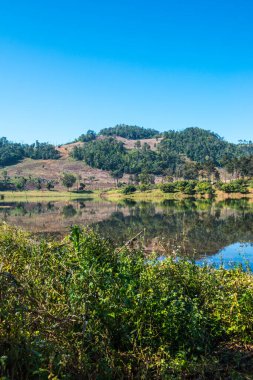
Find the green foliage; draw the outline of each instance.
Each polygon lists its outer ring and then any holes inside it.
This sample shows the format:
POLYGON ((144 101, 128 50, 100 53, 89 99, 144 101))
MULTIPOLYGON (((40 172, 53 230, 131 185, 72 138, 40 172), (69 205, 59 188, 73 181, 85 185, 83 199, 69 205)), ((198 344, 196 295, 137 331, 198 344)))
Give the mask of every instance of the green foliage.
POLYGON ((195 187, 197 182, 192 180, 186 181, 188 180, 183 180, 185 181, 179 181, 164 183, 160 185, 160 188, 163 192, 168 193, 172 193, 179 192, 184 194, 191 195, 195 194, 195 187))
POLYGON ((76 182, 76 178, 73 174, 69 173, 63 173, 63 175, 61 179, 61 181, 63 185, 64 186, 68 189, 72 187, 75 183, 76 182))
POLYGON ((72 154, 73 159, 83 160, 90 166, 112 172, 116 171, 120 171, 124 173, 137 174, 144 172, 148 174, 160 174, 169 169, 174 173, 177 163, 181 162, 179 158, 170 154, 166 155, 163 155, 159 152, 152 151, 145 143, 142 148, 128 151, 125 149, 123 143, 111 138, 106 138, 102 140, 98 140, 86 143, 84 147, 74 147, 72 154))
POLYGON ((83 148, 77 147, 73 148, 72 154, 73 158, 77 159, 81 159, 85 161, 89 166, 110 171, 121 170, 124 165, 125 147, 124 149, 123 143, 119 142, 112 138, 108 138, 106 139, 93 141, 86 144, 83 148))
POLYGON ((228 183, 221 183, 217 184, 217 187, 221 190, 227 193, 239 193, 244 194, 248 193, 248 182, 242 179, 238 179, 236 180, 231 181, 228 183))
POLYGON ((128 185, 126 186, 122 189, 122 193, 126 195, 134 193, 137 189, 136 186, 132 185, 128 185))
POLYGON ((253 151, 253 145, 247 147, 226 142, 218 135, 210 131, 209 131, 195 127, 189 128, 182 131, 169 131, 164 133, 164 138, 161 144, 161 149, 167 150, 179 154, 183 154, 192 160, 197 162, 204 163, 208 161, 220 166, 225 156, 230 157, 235 157, 238 155, 246 155, 253 151))
MULTIPOLYGON (((157 146, 155 151, 151 150, 149 145, 145 143, 141 146, 140 141, 136 141, 134 149, 130 150, 126 150, 121 142, 119 142, 111 137, 103 140, 98 140, 94 142, 89 142, 83 147, 75 147, 71 155, 76 159, 81 160, 85 160, 88 165, 105 170, 113 171, 118 170, 131 174, 139 174, 144 171, 150 174, 163 175, 167 175, 188 180, 196 180, 200 177, 209 181, 213 178, 215 181, 219 180, 219 173, 216 166, 225 166, 229 172, 248 177, 253 175, 253 144, 232 144, 225 141, 215 133, 198 128, 188 128, 180 132, 172 131, 165 132, 161 141, 157 146)), ((135 139, 151 137, 148 130, 141 128, 141 131, 146 134, 146 137, 135 137, 138 135, 134 127, 124 126, 118 126, 118 127, 101 130, 100 134, 111 136, 119 135, 123 137, 135 139)), ((192 189, 188 189, 190 193, 192 189)))
POLYGON ((231 355, 226 359, 229 348, 234 342, 241 347, 245 344, 253 345, 253 282, 252 275, 244 272, 239 268, 229 271, 222 269, 216 270, 206 267, 198 267, 193 263, 180 260, 176 262, 168 258, 161 263, 151 256, 148 261, 144 252, 124 248, 113 250, 105 240, 101 239, 92 231, 81 231, 79 227, 74 227, 70 236, 60 243, 34 242, 29 235, 3 224, 0 228, 0 319, 0 377, 23 379, 126 378, 215 378, 232 378, 231 373, 243 372, 238 355, 231 355))
POLYGON ((179 181, 164 183, 160 185, 160 188, 163 192, 168 193, 172 193, 179 192, 188 195, 193 195, 197 193, 198 194, 204 195, 206 194, 211 195, 215 193, 215 191, 211 183, 206 181, 182 180, 184 181, 179 181))
MULTIPOLYGON (((159 186, 162 191, 166 193, 172 193, 179 192, 185 194, 192 195, 196 193, 202 195, 212 195, 215 193, 215 189, 211 182, 207 181, 192 181, 194 180, 189 181, 183 180, 185 181, 179 181, 163 183, 159 186)), ((243 179, 236 179, 238 180, 233 180, 228 183, 217 182, 216 188, 227 193, 237 193, 246 194, 250 191, 248 189, 251 182, 243 179)))
POLYGON ((239 175, 243 177, 252 177, 253 175, 253 156, 251 153, 251 155, 240 157, 235 157, 233 158, 229 157, 225 157, 223 161, 223 164, 229 173, 235 174, 239 175))
POLYGON ((163 183, 159 186, 161 190, 165 193, 175 193, 177 191, 176 188, 175 183, 173 182, 166 182, 168 183, 163 183))
POLYGON ((49 191, 53 189, 54 187, 54 181, 50 180, 48 182, 47 180, 46 187, 48 191, 49 189, 49 191))
POLYGON ((111 172, 111 175, 116 181, 118 185, 118 180, 122 178, 124 173, 123 174, 123 170, 121 169, 117 169, 111 172))
POLYGON ((88 130, 86 134, 82 134, 77 140, 77 141, 86 142, 92 141, 96 139, 96 133, 92 130, 88 130))
POLYGON ((22 190, 20 191, 24 190, 27 182, 27 179, 23 177, 18 177, 15 181, 15 185, 17 189, 18 190, 22 190))
POLYGON ((40 159, 59 159, 60 155, 53 145, 46 143, 39 143, 37 140, 36 143, 31 145, 25 144, 14 143, 9 141, 3 136, 0 140, 0 166, 5 166, 14 164, 21 160, 25 158, 40 159))
POLYGON ((118 136, 129 139, 137 140, 142 139, 151 138, 157 135, 159 135, 159 131, 152 129, 148 128, 148 129, 142 127, 126 125, 124 124, 120 124, 110 128, 105 128, 100 131, 100 135, 109 136, 118 136))
POLYGON ((202 182, 197 182, 195 189, 196 193, 203 195, 207 194, 210 195, 214 194, 215 191, 211 183, 206 181, 200 181, 202 182))

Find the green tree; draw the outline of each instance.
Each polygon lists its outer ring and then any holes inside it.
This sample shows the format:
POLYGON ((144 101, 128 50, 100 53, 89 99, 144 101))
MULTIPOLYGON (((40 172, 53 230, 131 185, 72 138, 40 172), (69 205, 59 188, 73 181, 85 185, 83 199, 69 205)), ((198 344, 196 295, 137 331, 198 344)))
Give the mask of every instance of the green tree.
POLYGON ((76 178, 73 174, 69 173, 63 173, 63 177, 62 175, 61 181, 64 187, 65 187, 69 190, 76 182, 76 178))
POLYGON ((123 176, 123 170, 122 170, 118 169, 120 170, 115 170, 111 172, 111 176, 116 180, 116 186, 118 186, 118 180, 122 178, 123 176))
POLYGON ((46 186, 47 190, 49 190, 49 191, 53 189, 54 187, 54 182, 52 180, 48 180, 50 181, 47 181, 46 186))
POLYGON ((27 182, 27 179, 23 177, 18 177, 15 181, 15 185, 17 189, 21 191, 25 189, 25 186, 27 182))

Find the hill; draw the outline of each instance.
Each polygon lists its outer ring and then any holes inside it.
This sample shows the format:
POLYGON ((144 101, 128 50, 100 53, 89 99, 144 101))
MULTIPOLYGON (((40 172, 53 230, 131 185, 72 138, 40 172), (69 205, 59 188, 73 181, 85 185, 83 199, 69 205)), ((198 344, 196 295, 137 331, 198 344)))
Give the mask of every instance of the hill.
POLYGON ((88 189, 113 187, 116 181, 121 178, 126 182, 130 180, 136 182, 140 181, 144 183, 159 181, 165 176, 189 179, 218 177, 221 173, 227 177, 227 172, 236 177, 243 176, 253 176, 253 144, 249 142, 241 142, 237 144, 233 144, 226 141, 218 135, 212 132, 198 128, 188 128, 182 131, 168 131, 159 136, 157 131, 134 126, 119 125, 113 128, 103 129, 98 135, 91 130, 82 135, 73 143, 55 147, 49 144, 37 142, 33 145, 13 143, 4 138, 0 138, 0 167, 2 167, 2 188, 7 178, 17 180, 24 178, 30 181, 30 187, 44 185, 50 180, 58 190, 62 188, 60 179, 64 172, 71 172, 78 178, 77 187, 79 182, 85 182, 88 189), (116 134, 124 135, 136 137, 132 139, 116 135, 116 134), (135 139, 144 135, 150 138, 135 139), (151 138, 152 133, 155 137, 151 138))
MULTIPOLYGON (((92 167, 110 171, 119 176, 124 173, 136 175, 146 172, 150 174, 165 176, 167 175, 192 179, 199 177, 200 172, 207 172, 207 176, 211 174, 217 174, 217 168, 227 167, 231 173, 237 172, 238 175, 251 175, 252 169, 245 171, 244 166, 252 166, 251 158, 247 164, 244 157, 249 157, 253 155, 253 145, 251 142, 242 144, 233 144, 226 141, 215 133, 198 128, 188 128, 182 131, 172 131, 164 132, 162 137, 158 138, 137 140, 128 140, 118 136, 104 136, 99 135, 95 140, 89 141, 81 147, 75 147, 71 153, 73 158, 77 160, 82 160, 92 167)), ((123 126, 124 130, 129 132, 130 127, 123 126)), ((116 126, 112 131, 117 132, 116 126)), ((132 127, 134 131, 136 127, 132 127)))

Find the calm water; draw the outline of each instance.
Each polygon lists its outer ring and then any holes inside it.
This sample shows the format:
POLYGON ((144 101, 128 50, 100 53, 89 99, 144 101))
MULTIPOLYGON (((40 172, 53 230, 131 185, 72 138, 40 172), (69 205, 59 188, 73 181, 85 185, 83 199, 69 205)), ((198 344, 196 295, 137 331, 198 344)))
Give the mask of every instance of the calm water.
POLYGON ((24 203, 0 203, 0 221, 5 221, 10 224, 19 226, 35 234, 44 235, 49 239, 53 237, 62 237, 68 232, 71 225, 78 224, 95 228, 105 237, 118 246, 123 244, 136 235, 141 233, 134 245, 143 245, 148 252, 154 250, 164 256, 169 255, 177 256, 182 255, 199 260, 200 264, 207 261, 215 265, 222 263, 227 266, 247 261, 253 270, 253 204, 246 199, 236 200, 232 199, 217 203, 210 200, 201 200, 197 201, 188 199, 183 201, 165 201, 159 204, 141 202, 137 203, 130 200, 120 204, 108 202, 97 202, 89 200, 70 202, 24 203))

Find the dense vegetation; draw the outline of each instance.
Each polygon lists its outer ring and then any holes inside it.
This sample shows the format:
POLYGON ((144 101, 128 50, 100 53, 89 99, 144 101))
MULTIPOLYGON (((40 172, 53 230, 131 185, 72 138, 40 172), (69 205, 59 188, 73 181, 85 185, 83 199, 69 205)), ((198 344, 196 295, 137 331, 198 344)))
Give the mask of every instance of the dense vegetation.
POLYGON ((122 142, 117 141, 111 137, 105 139, 93 141, 86 144, 82 147, 74 147, 72 154, 73 158, 80 160, 84 160, 90 166, 104 170, 113 171, 117 170, 123 173, 138 174, 144 171, 148 173, 161 174, 168 171, 170 169, 173 173, 177 165, 183 161, 179 158, 181 157, 169 153, 166 155, 159 152, 152 151, 148 145, 149 144, 144 144, 141 148, 137 148, 129 151, 126 150, 122 142))
POLYGON ((120 124, 110 128, 105 128, 100 131, 100 135, 109 136, 119 136, 127 139, 131 139, 135 140, 151 138, 160 134, 159 131, 155 130, 156 129, 145 128, 137 126, 133 126, 122 124, 120 124))
MULTIPOLYGON (((86 136, 87 143, 82 147, 75 147, 72 154, 75 159, 84 160, 92 167, 108 170, 112 172, 116 170, 122 173, 137 174, 143 172, 151 173, 159 175, 171 175, 178 178, 192 179, 193 180, 202 177, 208 179, 212 176, 218 181, 218 174, 217 167, 225 167, 229 172, 239 176, 253 176, 253 144, 250 142, 242 144, 232 144, 225 141, 215 133, 198 128, 188 128, 183 131, 178 132, 174 131, 165 132, 160 143, 157 142, 155 150, 151 150, 147 143, 141 144, 137 141, 134 149, 130 150, 125 149, 123 144, 112 137, 102 140, 89 141, 86 136)), ((132 130, 135 134, 135 127, 129 127, 129 131, 132 130)), ((113 135, 117 133, 111 133, 109 128, 108 136, 113 135)), ((102 129, 101 134, 105 134, 102 129)), ((130 138, 130 132, 127 137, 130 138)))
POLYGON ((159 186, 162 191, 166 193, 182 193, 188 195, 193 195, 198 194, 203 195, 207 194, 210 195, 214 195, 216 190, 220 190, 226 193, 238 193, 245 194, 249 193, 249 188, 252 187, 251 181, 246 180, 242 179, 236 179, 238 180, 233 180, 228 183, 224 183, 220 181, 214 185, 210 182, 206 181, 182 180, 181 181, 167 182, 163 183, 159 186))
POLYGON ((137 378, 184 378, 188 377, 202 379, 238 378, 252 374, 252 355, 247 355, 247 345, 253 344, 253 291, 252 274, 242 272, 240 268, 228 271, 224 269, 215 270, 207 267, 198 267, 193 263, 181 260, 176 262, 169 258, 160 263, 155 257, 147 259, 142 251, 133 251, 126 248, 113 249, 93 232, 81 232, 78 227, 73 228, 71 235, 60 243, 36 242, 22 232, 2 224, 0 228, 0 257, 1 261, 0 284, 0 376, 9 379, 70 379, 83 378, 100 379, 137 378))
POLYGON ((30 145, 26 144, 16 143, 9 141, 3 136, 0 140, 0 166, 6 166, 14 164, 21 160, 25 158, 40 159, 59 159, 60 155, 53 145, 46 143, 39 143, 37 140, 36 143, 30 145))
POLYGON ((83 134, 80 136, 79 137, 76 141, 87 142, 91 141, 96 139, 96 133, 92 130, 88 130, 87 133, 83 134))
POLYGON ((216 165, 221 166, 225 158, 230 158, 249 154, 253 154, 253 145, 250 141, 248 144, 233 144, 226 141, 217 134, 210 131, 195 127, 189 128, 182 131, 169 131, 164 133, 164 138, 162 142, 163 148, 178 154, 183 154, 192 160, 198 162, 204 162, 208 160, 212 161, 216 165))
POLYGON ((248 177, 253 177, 253 156, 251 153, 251 155, 239 157, 230 158, 226 157, 224 158, 223 163, 224 167, 226 168, 228 172, 233 174, 237 176, 248 177))

